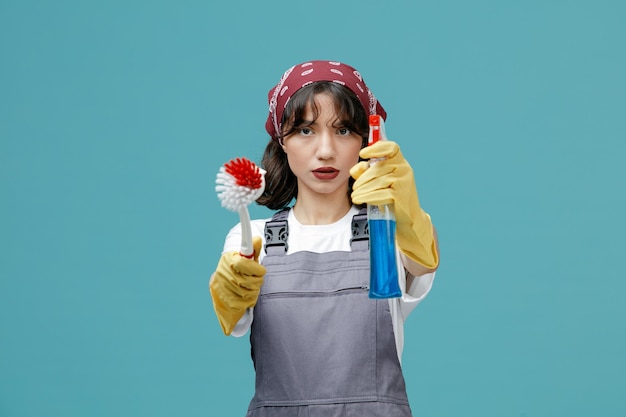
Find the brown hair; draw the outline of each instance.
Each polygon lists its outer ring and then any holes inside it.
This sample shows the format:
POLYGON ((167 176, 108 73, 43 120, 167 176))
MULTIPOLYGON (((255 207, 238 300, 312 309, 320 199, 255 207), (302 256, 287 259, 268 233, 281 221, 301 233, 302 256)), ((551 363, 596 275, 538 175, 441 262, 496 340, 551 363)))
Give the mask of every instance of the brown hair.
MULTIPOLYGON (((283 131, 278 138, 271 138, 266 147, 261 163, 261 167, 266 170, 265 178, 266 184, 265 191, 256 202, 273 210, 283 209, 298 195, 297 179, 289 167, 287 157, 282 148, 281 144, 283 138, 296 131, 303 123, 308 108, 312 109, 315 119, 320 114, 315 103, 315 95, 324 93, 332 96, 336 109, 336 113, 344 126, 363 138, 362 147, 367 144, 369 128, 368 121, 368 115, 357 97, 351 90, 339 84, 325 81, 320 81, 307 85, 296 92, 288 102, 284 112, 282 121, 283 131)), ((348 199, 350 194, 353 181, 351 178, 349 184, 348 199)))

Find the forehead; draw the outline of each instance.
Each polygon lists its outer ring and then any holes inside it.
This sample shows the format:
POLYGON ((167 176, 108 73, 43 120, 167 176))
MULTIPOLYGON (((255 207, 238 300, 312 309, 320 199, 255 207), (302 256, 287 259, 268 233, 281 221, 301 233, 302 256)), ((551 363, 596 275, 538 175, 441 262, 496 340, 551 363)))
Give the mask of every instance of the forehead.
POLYGON ((343 108, 337 99, 328 93, 319 93, 312 96, 307 102, 303 110, 306 118, 310 120, 321 117, 331 117, 336 118, 339 116, 346 116, 343 114, 339 114, 343 108))

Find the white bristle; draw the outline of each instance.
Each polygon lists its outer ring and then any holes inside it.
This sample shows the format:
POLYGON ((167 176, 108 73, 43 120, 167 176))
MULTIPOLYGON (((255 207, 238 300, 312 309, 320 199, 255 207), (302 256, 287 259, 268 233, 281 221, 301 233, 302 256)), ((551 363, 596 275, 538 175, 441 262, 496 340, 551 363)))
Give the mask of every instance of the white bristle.
POLYGON ((231 175, 226 172, 224 167, 221 167, 216 179, 216 187, 215 189, 223 207, 227 209, 235 212, 242 208, 247 206, 260 197, 264 190, 265 186, 265 181, 264 177, 265 171, 259 168, 261 172, 262 184, 260 188, 254 189, 238 185, 236 179, 231 175))

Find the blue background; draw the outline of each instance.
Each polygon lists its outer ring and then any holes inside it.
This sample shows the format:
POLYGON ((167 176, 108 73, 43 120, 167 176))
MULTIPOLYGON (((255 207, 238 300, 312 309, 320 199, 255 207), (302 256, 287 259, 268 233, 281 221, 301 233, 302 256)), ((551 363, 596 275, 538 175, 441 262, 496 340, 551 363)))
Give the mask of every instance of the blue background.
MULTIPOLYGON (((625 416, 626 289, 624 248, 626 196, 625 189, 626 3, 619 1, 327 1, 180 1, 43 2, 2 0, 0 12, 0 417, 77 416, 243 416, 254 387, 248 340, 223 337, 206 288, 228 230, 239 218, 221 207, 214 191, 215 173, 224 162, 240 155, 258 161, 265 145, 266 94, 287 67, 310 58, 339 60, 357 67, 389 113, 386 129, 413 165, 423 206, 430 212, 439 231, 442 261, 432 293, 407 321, 403 364, 415 416, 538 417, 625 416)), ((256 206, 252 217, 265 217, 270 213, 256 206)))

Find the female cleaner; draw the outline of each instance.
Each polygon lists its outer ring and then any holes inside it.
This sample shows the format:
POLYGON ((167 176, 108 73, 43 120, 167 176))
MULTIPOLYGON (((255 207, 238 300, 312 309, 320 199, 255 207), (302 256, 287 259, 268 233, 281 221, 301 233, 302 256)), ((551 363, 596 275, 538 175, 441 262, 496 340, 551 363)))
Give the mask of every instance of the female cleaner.
POLYGON ((226 335, 242 336, 249 331, 256 377, 255 394, 249 406, 247 417, 339 416, 411 416, 401 364, 404 320, 430 290, 439 258, 436 234, 428 214, 420 207, 412 170, 395 142, 386 140, 367 147, 369 114, 378 114, 385 118, 386 112, 354 68, 339 62, 309 61, 289 68, 268 95, 269 113, 265 128, 271 136, 262 160, 266 183, 265 192, 256 202, 278 212, 270 219, 253 220, 254 258, 250 259, 238 254, 242 230, 238 224, 228 234, 221 257, 209 285, 217 317, 226 335), (395 209, 397 253, 401 297, 389 299, 368 298, 369 260, 365 204, 393 204, 395 209), (371 165, 366 161, 373 158, 385 159, 371 165))

